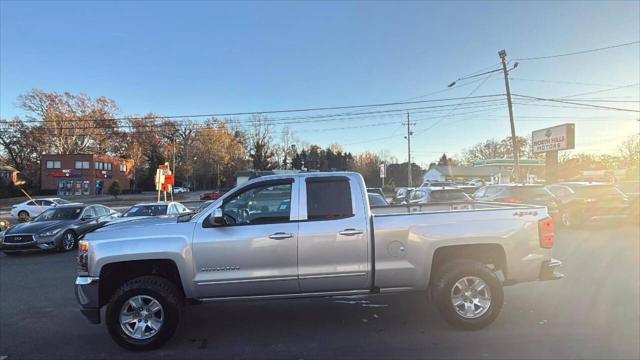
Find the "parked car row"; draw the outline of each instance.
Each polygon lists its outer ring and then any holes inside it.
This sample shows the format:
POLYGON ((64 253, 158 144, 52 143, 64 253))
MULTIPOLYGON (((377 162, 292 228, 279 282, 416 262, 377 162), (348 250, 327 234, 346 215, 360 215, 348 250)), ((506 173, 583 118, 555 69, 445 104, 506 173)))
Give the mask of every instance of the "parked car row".
POLYGON ((179 202, 162 202, 137 204, 130 207, 122 214, 112 208, 98 204, 91 204, 73 203, 57 198, 47 198, 30 200, 16 205, 12 208, 11 214, 21 222, 12 227, 7 223, 3 222, 0 232, 0 248, 4 253, 9 255, 25 251, 44 250, 71 251, 77 245, 78 241, 87 233, 102 227, 158 216, 173 217, 193 212, 179 202))
POLYGON ((573 182, 564 182, 548 185, 526 184, 491 184, 480 187, 441 181, 427 181, 417 188, 398 188, 391 202, 394 205, 412 205, 434 203, 454 203, 474 201, 484 202, 541 205, 547 207, 550 216, 554 217, 558 222, 567 227, 579 225, 591 220, 597 220, 619 218, 639 218, 639 210, 640 184, 636 181, 624 182, 617 185, 605 183, 573 182))

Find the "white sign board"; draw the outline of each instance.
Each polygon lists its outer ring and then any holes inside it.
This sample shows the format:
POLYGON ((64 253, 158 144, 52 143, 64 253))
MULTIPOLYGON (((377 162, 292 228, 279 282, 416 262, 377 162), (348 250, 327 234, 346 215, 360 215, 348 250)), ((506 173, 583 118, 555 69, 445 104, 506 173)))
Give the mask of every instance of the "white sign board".
POLYGON ((569 123, 561 125, 533 131, 532 136, 532 153, 540 153, 553 151, 573 149, 575 146, 575 124, 569 123))
POLYGON ((386 171, 385 164, 381 164, 379 168, 380 174, 380 178, 385 178, 386 176, 385 169, 386 171))

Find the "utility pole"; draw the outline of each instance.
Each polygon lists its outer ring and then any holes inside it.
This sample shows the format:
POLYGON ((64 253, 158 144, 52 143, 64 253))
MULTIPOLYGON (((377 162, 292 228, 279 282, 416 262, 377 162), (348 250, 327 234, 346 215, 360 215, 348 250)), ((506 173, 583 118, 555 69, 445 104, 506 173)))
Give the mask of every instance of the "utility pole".
POLYGON ((176 173, 176 149, 177 143, 175 135, 174 134, 173 145, 173 171, 174 181, 174 185, 171 186, 171 201, 173 201, 173 197, 175 181, 176 173))
MULTIPOLYGON (((411 155, 411 137, 413 134, 412 130, 411 132, 411 127, 412 123, 410 121, 410 115, 408 111, 407 113, 407 123, 406 121, 407 129, 407 136, 405 136, 405 139, 407 139, 408 151, 408 187, 412 187, 412 176, 411 155)), ((404 122, 403 125, 405 125, 404 122)))
POLYGON ((509 83, 507 66, 506 59, 507 54, 505 50, 498 51, 498 54, 501 59, 505 82, 506 94, 507 98, 510 121, 511 134, 512 140, 512 149, 514 161, 514 166, 515 182, 519 182, 519 158, 515 128, 513 112, 511 95, 509 83))

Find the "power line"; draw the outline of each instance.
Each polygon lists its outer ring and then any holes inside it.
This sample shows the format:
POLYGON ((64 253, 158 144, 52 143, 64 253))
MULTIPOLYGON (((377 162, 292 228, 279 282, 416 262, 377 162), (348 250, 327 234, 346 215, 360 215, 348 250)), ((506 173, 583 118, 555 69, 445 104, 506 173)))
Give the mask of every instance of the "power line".
POLYGON ((563 99, 571 97, 589 95, 613 91, 626 88, 632 87, 636 87, 640 85, 640 83, 635 83, 631 84, 618 86, 612 88, 599 90, 592 91, 569 95, 567 96, 560 97, 560 99, 563 99))
MULTIPOLYGON (((156 116, 137 116, 110 118, 100 118, 99 121, 113 121, 136 120, 159 119, 186 119, 208 117, 240 116, 249 115, 259 115, 283 113, 308 112, 359 108, 376 107, 382 107, 414 104, 453 101, 463 99, 459 97, 452 98, 432 99, 427 100, 407 101, 383 103, 359 105, 338 106, 294 109, 276 110, 245 112, 223 113, 199 114, 195 114, 156 116)), ((501 96, 501 94, 493 94, 489 95, 480 95, 473 98, 488 98, 501 96)), ((79 119, 78 120, 94 121, 97 119, 79 119)), ((41 122, 44 120, 32 120, 32 122, 41 122)))
POLYGON ((613 45, 597 48, 579 51, 552 55, 532 57, 511 59, 514 61, 526 61, 547 59, 563 57, 576 55, 595 52, 607 50, 621 47, 628 46, 640 43, 640 40, 631 42, 613 45))
MULTIPOLYGON (((457 104, 455 108, 451 111, 454 111, 461 105, 464 104, 467 99, 469 99, 473 98, 473 94, 481 87, 485 84, 488 79, 493 76, 494 72, 493 72, 489 74, 466 96, 468 97, 463 98, 461 102, 457 104)), ((424 130, 421 131, 417 133, 421 134, 426 132, 430 130, 434 127, 436 126, 451 115, 450 111, 449 113, 445 115, 440 119, 424 130)))
MULTIPOLYGON (((114 134, 111 132, 102 131, 100 132, 94 132, 89 130, 120 130, 127 128, 132 131, 127 131, 123 130, 124 133, 132 135, 149 134, 165 134, 176 129, 176 125, 172 123, 161 123, 157 124, 126 125, 107 127, 72 127, 50 128, 38 128, 37 130, 47 133, 56 133, 55 136, 61 137, 104 136, 114 134), (79 133, 67 134, 59 134, 59 132, 65 130, 83 130, 79 133)), ((295 131, 300 134, 322 131, 331 131, 348 129, 380 126, 399 123, 397 121, 392 121, 378 123, 341 127, 314 129, 305 129, 302 131, 295 131)), ((249 128, 224 122, 219 123, 228 126, 226 130, 220 129, 207 124, 193 124, 193 131, 227 131, 232 132, 238 130, 246 130, 249 128)), ((485 109, 471 111, 455 114, 456 116, 476 113, 501 108, 501 106, 497 107, 493 105, 485 109)), ((413 119, 416 121, 421 121, 440 118, 440 116, 432 116, 413 119)), ((385 116, 397 116, 397 114, 382 115, 385 116)), ((9 131, 0 129, 0 133, 9 131)), ((426 113, 427 111, 416 112, 419 113, 426 113)))
POLYGON ((510 77, 510 80, 522 81, 535 82, 547 83, 558 84, 577 85, 584 86, 588 86, 611 87, 619 86, 620 85, 612 84, 595 83, 581 82, 570 81, 556 80, 532 79, 523 78, 517 77, 510 77))
MULTIPOLYGON (((460 104, 444 104, 442 105, 436 105, 398 109, 382 110, 357 114, 358 115, 376 115, 401 113, 410 110, 424 110, 418 113, 444 111, 453 106, 457 107, 460 104)), ((138 128, 164 126, 168 126, 172 127, 176 123, 171 122, 167 123, 162 123, 158 124, 154 123, 136 124, 110 124, 103 126, 92 126, 89 128, 127 128, 131 129, 138 128)), ((466 103, 464 109, 471 108, 477 108, 483 106, 491 106, 504 101, 501 99, 493 99, 489 100, 480 100, 466 103)), ((287 125, 303 123, 311 123, 316 122, 317 118, 300 118, 300 120, 284 121, 268 121, 272 125, 287 125)), ((338 116, 334 119, 324 119, 324 121, 335 120, 339 120, 358 119, 353 117, 344 117, 340 114, 322 115, 327 117, 332 116, 338 116)), ((230 124, 244 124, 251 125, 243 121, 235 119, 228 119, 223 122, 230 124)), ((91 121, 91 119, 77 119, 72 122, 84 122, 91 121)), ((57 128, 71 130, 79 128, 76 126, 70 127, 63 127, 57 128)), ((160 117, 158 118, 146 118, 149 120, 160 120, 164 118, 160 117)), ((47 121, 41 120, 37 120, 38 123, 46 123, 47 121)), ((202 124, 193 124, 196 125, 204 125, 202 124)))
MULTIPOLYGON (((515 105, 519 105, 539 107, 550 108, 573 109, 588 110, 611 111, 616 111, 605 107, 584 107, 584 105, 579 106, 561 105, 556 105, 540 103, 530 100, 523 99, 522 98, 523 102, 518 101, 514 102, 515 105)), ((631 111, 638 112, 633 110, 631 111)))
POLYGON ((640 113, 640 111, 638 110, 621 108, 598 105, 587 104, 574 102, 557 99, 544 98, 532 96, 514 94, 512 95, 516 96, 529 99, 534 99, 539 101, 556 102, 566 104, 595 108, 611 110, 627 112, 635 112, 640 113))

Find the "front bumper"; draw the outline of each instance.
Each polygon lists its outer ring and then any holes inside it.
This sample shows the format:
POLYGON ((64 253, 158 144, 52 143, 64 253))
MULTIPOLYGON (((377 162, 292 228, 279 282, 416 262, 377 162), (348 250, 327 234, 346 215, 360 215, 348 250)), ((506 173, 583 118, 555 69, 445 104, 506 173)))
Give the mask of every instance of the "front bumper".
POLYGON ((96 324, 100 323, 99 287, 99 277, 80 276, 76 278, 75 285, 75 292, 76 298, 81 308, 80 310, 84 316, 88 319, 90 323, 96 324))
POLYGON ((57 234, 49 237, 40 237, 36 235, 33 235, 33 240, 26 242, 20 242, 16 243, 12 242, 5 242, 3 238, 0 238, 0 251, 14 252, 31 251, 51 250, 56 249, 61 240, 61 234, 57 234))
POLYGON ((541 281, 558 280, 564 277, 564 274, 557 272, 557 270, 562 264, 561 260, 554 259, 552 258, 541 263, 538 279, 541 281))

